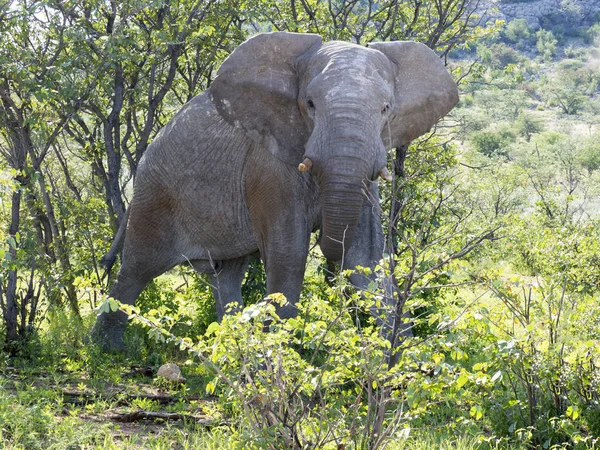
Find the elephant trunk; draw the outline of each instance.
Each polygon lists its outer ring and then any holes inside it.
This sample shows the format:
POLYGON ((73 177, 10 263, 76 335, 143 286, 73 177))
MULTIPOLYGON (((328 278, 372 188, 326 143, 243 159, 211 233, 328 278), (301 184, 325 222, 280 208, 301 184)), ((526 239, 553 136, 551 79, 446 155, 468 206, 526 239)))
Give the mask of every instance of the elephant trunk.
POLYGON ((366 178, 366 162, 362 163, 364 170, 357 170, 356 163, 351 167, 346 164, 335 165, 335 161, 330 161, 332 168, 325 171, 321 186, 322 233, 320 245, 322 251, 327 260, 342 261, 349 249, 358 224, 364 199, 363 188, 363 183, 366 178))

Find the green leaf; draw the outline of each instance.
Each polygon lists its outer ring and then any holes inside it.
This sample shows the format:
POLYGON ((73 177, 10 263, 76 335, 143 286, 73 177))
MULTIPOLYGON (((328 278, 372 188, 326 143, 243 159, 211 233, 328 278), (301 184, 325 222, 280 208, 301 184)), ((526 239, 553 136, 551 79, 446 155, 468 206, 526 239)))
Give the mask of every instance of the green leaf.
POLYGON ((567 417, 569 417, 573 420, 576 420, 579 416, 579 410, 578 406, 574 405, 572 405, 567 408, 566 413, 567 417))
POLYGON ((213 395, 216 389, 216 382, 214 381, 210 381, 212 382, 207 383, 206 388, 206 393, 209 395, 213 395))
POLYGON ((469 380, 469 377, 465 374, 461 374, 456 381, 456 387, 459 389, 463 387, 469 380))
POLYGON ((206 332, 205 333, 206 336, 210 336, 216 333, 220 328, 220 324, 216 322, 212 322, 207 328, 206 332))
POLYGON ((106 313, 110 312, 110 305, 109 300, 106 300, 99 306, 98 311, 98 315, 102 313, 106 313))
POLYGON ((480 420, 483 416, 483 409, 481 406, 477 405, 476 405, 472 407, 471 406, 470 413, 471 417, 472 417, 476 420, 480 420))
POLYGON ((115 312, 119 310, 119 305, 117 301, 115 299, 111 298, 108 301, 110 310, 113 312, 115 312))
POLYGON ((502 378, 502 371, 500 370, 498 370, 493 376, 491 380, 493 384, 495 382, 497 381, 495 380, 501 380, 502 378))

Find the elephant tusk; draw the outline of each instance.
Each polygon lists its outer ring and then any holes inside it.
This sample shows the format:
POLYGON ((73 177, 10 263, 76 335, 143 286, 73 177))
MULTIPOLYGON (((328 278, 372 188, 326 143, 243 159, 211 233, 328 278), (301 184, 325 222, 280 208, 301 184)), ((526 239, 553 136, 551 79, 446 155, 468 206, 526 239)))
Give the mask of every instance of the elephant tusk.
POLYGON ((305 172, 311 169, 312 165, 313 164, 311 159, 307 157, 308 158, 305 158, 303 162, 299 164, 298 169, 299 171, 304 172, 305 172))
POLYGON ((388 182, 392 182, 392 176, 386 167, 385 167, 380 170, 379 175, 382 179, 388 182))

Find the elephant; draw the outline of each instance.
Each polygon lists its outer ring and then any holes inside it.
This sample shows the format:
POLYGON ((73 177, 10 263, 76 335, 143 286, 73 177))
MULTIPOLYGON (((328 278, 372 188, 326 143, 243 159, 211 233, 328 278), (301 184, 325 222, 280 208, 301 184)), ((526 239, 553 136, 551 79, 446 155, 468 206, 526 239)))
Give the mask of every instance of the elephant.
MULTIPOLYGON (((106 259, 112 262, 122 248, 122 262, 111 296, 126 304, 133 304, 147 283, 178 264, 191 264, 196 271, 208 274, 213 289, 219 321, 231 306, 243 305, 241 287, 250 256, 260 255, 265 268, 268 293, 282 292, 289 301, 277 309, 280 318, 294 317, 302 285, 312 232, 320 230, 319 246, 325 258, 346 270, 360 266, 373 268, 383 258, 384 240, 379 209, 378 177, 391 178, 385 164, 388 150, 408 143, 427 132, 458 103, 458 88, 439 57, 425 45, 414 42, 378 42, 366 47, 346 42, 323 42, 320 35, 282 32, 256 34, 237 47, 221 65, 210 87, 184 105, 154 139, 139 162, 130 206, 106 259)), ((106 349, 122 349, 127 315, 121 311, 100 313, 91 334, 106 349)), ((367 275, 351 276, 351 282, 361 288, 369 281, 367 275)))

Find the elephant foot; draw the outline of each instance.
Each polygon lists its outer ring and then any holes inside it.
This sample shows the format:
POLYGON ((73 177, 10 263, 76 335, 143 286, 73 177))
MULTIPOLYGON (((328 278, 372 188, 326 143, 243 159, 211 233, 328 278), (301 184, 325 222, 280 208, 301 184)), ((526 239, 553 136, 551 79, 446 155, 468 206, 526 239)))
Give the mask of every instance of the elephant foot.
POLYGON ((99 316, 94 326, 86 338, 86 343, 90 343, 99 346, 104 352, 123 353, 126 349, 123 339, 127 319, 127 315, 121 311, 104 313, 99 316))

